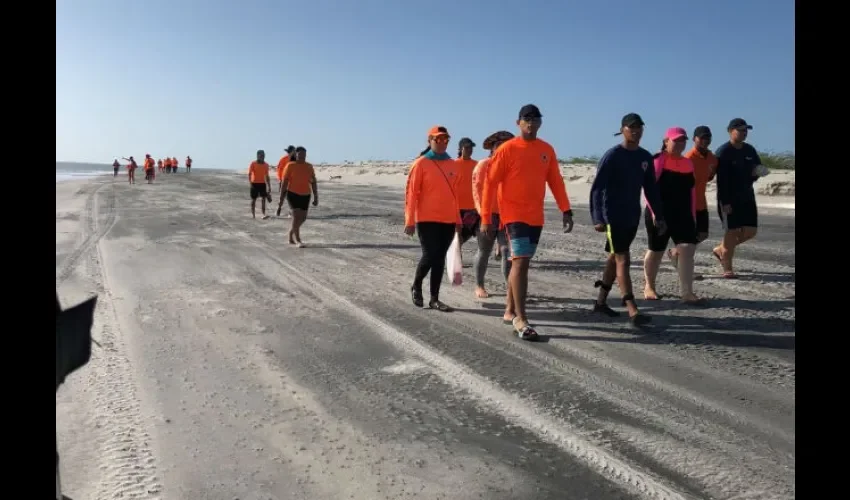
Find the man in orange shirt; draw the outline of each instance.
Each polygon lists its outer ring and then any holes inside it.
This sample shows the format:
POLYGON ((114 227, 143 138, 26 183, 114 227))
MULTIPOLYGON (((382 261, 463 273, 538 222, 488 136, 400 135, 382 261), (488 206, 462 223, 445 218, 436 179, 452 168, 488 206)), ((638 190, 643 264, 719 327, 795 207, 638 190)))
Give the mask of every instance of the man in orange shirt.
POLYGON ((287 163, 282 181, 281 192, 286 198, 292 211, 292 224, 289 233, 289 244, 295 244, 300 248, 304 246, 300 237, 300 228, 306 220, 312 192, 313 197, 312 202, 313 206, 318 206, 318 196, 317 183, 313 166, 306 162, 306 149, 300 145, 295 151, 295 159, 287 163))
POLYGON ((146 154, 144 162, 145 180, 150 184, 154 181, 155 173, 155 163, 153 159, 150 154, 146 154))
POLYGON ((259 196, 262 200, 261 202, 262 220, 268 219, 266 212, 266 201, 269 196, 270 189, 269 166, 265 161, 265 154, 264 150, 257 150, 256 161, 252 162, 249 167, 248 174, 250 187, 251 207, 252 218, 256 218, 255 211, 256 201, 259 196))
POLYGON ((277 178, 279 182, 279 201, 276 214, 279 218, 281 212, 285 197, 284 198, 282 189, 283 185, 283 178, 286 166, 289 162, 294 160, 295 147, 293 145, 289 145, 285 150, 286 154, 280 158, 277 167, 277 178))
POLYGON ((171 159, 168 157, 166 157, 164 161, 165 171, 167 173, 171 173, 171 159))
POLYGON ((481 231, 493 231, 491 220, 493 201, 501 189, 499 200, 500 218, 507 234, 512 264, 509 279, 504 320, 511 322, 518 337, 525 340, 538 340, 538 334, 528 321, 526 314, 526 303, 529 262, 534 255, 541 236, 544 223, 544 201, 547 183, 562 214, 564 233, 571 232, 573 228, 572 211, 554 148, 536 136, 542 124, 542 115, 536 105, 528 104, 521 108, 517 122, 521 135, 505 142, 492 157, 482 195, 481 231))

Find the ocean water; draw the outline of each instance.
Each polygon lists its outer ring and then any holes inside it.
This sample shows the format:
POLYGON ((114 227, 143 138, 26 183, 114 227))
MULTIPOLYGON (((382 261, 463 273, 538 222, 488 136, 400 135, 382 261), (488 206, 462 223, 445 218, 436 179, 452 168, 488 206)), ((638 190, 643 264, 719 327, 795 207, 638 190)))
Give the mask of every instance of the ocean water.
MULTIPOLYGON (((56 182, 85 178, 108 175, 113 176, 113 170, 111 164, 96 164, 84 163, 56 162, 56 182)), ((123 165, 121 170, 119 170, 119 175, 125 172, 123 165)))

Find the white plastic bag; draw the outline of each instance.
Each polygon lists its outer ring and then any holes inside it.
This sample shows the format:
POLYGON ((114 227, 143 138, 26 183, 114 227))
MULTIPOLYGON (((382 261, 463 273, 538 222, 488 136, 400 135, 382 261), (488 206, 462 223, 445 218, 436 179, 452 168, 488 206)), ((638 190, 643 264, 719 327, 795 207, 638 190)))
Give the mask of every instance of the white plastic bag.
POLYGON ((448 279, 453 286, 460 286, 462 283, 462 258, 460 242, 460 236, 456 233, 446 255, 446 271, 448 279))

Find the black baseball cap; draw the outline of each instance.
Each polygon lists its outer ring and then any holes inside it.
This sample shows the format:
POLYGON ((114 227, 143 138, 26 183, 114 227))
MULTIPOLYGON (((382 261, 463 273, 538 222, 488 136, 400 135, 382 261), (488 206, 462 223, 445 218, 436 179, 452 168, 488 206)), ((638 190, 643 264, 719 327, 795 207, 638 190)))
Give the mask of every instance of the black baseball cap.
POLYGON ((259 154, 265 155, 265 151, 261 149, 257 151, 257 155, 261 155, 259 154))
POLYGON ((753 126, 748 124, 743 118, 733 118, 728 125, 727 130, 739 129, 743 129, 752 130, 753 126))
POLYGON ((696 127, 693 133, 693 137, 700 137, 698 138, 711 137, 712 133, 708 126, 701 125, 701 126, 696 127))
POLYGON ((458 144, 461 148, 468 145, 472 147, 476 147, 476 145, 471 139, 467 137, 462 137, 464 138, 461 138, 458 144))
POLYGON ((522 107, 519 112, 518 117, 519 119, 528 118, 542 118, 542 114, 537 106, 533 104, 527 104, 522 107))
POLYGON ((622 118, 621 123, 621 127, 645 126, 645 124, 640 115, 636 113, 629 113, 622 118))
POLYGON ((289 145, 285 150, 287 153, 291 153, 295 151, 295 147, 293 145, 289 145))
MULTIPOLYGON (((629 113, 624 116, 621 120, 621 127, 629 127, 644 126, 645 124, 640 115, 636 113, 629 113)), ((616 136, 621 135, 622 131, 613 134, 616 136)))

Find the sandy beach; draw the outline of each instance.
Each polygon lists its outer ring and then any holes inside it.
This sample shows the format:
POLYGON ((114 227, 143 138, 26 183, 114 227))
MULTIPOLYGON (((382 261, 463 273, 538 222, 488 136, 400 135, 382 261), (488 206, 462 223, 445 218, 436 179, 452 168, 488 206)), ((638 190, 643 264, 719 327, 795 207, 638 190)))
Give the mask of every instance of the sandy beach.
MULTIPOLYGON (((545 341, 533 344, 517 340, 501 322, 504 293, 496 262, 491 262, 487 282, 494 298, 476 300, 471 287, 473 242, 464 246, 465 284, 455 288, 445 283, 441 299, 459 310, 449 315, 412 307, 408 293, 420 245, 401 233, 406 162, 375 162, 318 167, 320 202, 301 232, 307 248, 297 249, 285 244, 288 219, 251 220, 246 175, 198 170, 188 175, 158 176, 156 184, 128 186, 123 176, 56 183, 56 281, 64 306, 98 294, 92 361, 70 377, 57 394, 57 431, 64 491, 73 499, 259 500, 300 499, 685 499, 708 498, 787 499, 795 498, 795 259, 794 172, 775 172, 757 183, 761 208, 759 236, 736 253, 740 281, 722 280, 707 241, 697 253, 697 271, 707 276, 695 288, 712 306, 704 309, 685 308, 673 300, 639 304, 653 317, 653 326, 640 334, 625 328, 622 320, 603 321, 589 313, 603 259, 604 240, 592 229, 586 207, 594 167, 564 166, 563 171, 577 216, 574 233, 562 234, 555 204, 547 202, 547 224, 531 271, 529 310, 545 341)), ((644 287, 640 259, 647 240, 642 228, 633 249, 635 291, 644 287)), ((659 276, 659 293, 676 294, 674 269, 666 261, 659 276)), ((719 222, 712 212, 710 244, 719 238, 719 222)), ((619 292, 613 292, 610 304, 619 309, 619 292)))

